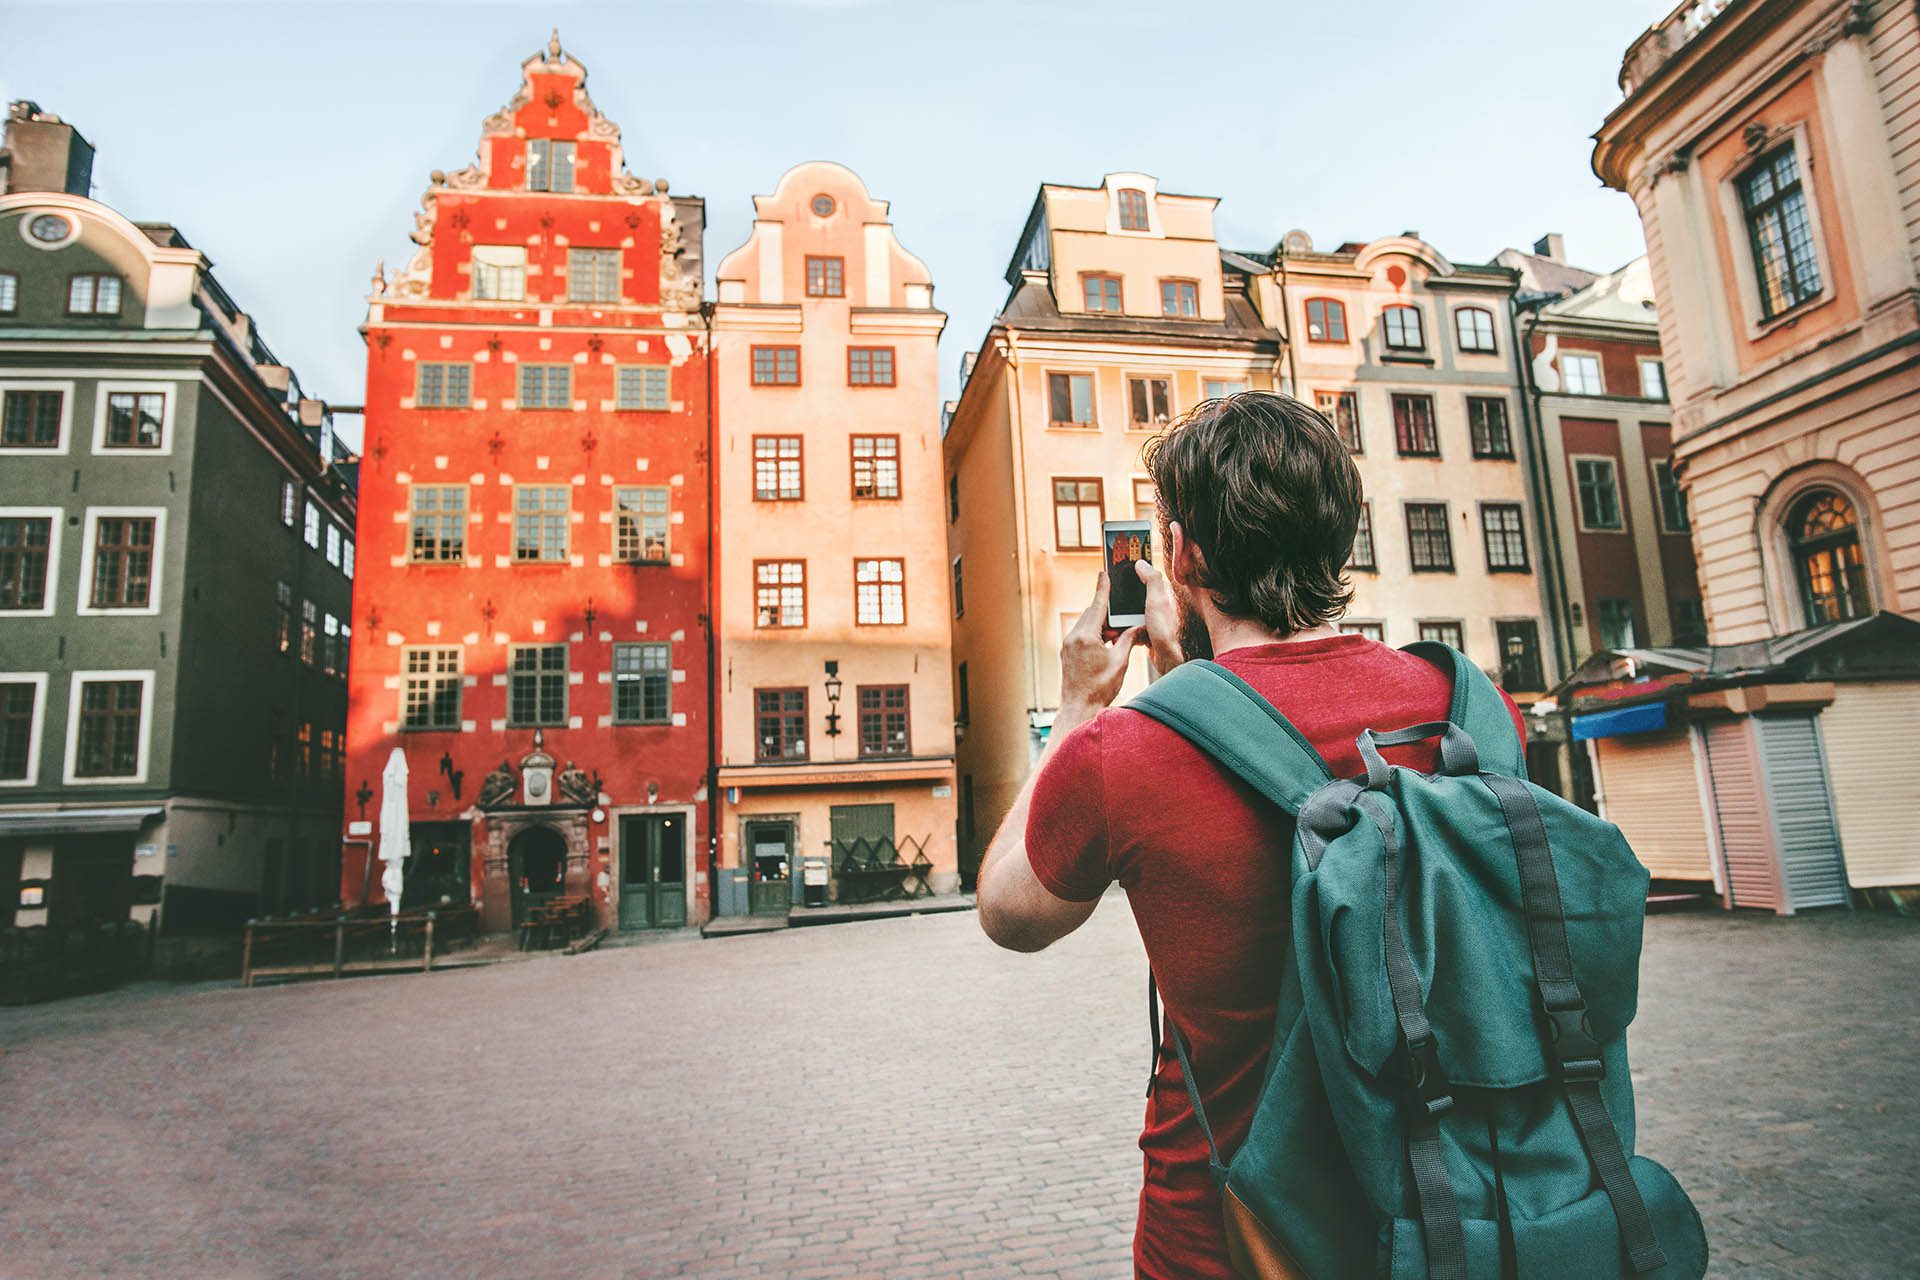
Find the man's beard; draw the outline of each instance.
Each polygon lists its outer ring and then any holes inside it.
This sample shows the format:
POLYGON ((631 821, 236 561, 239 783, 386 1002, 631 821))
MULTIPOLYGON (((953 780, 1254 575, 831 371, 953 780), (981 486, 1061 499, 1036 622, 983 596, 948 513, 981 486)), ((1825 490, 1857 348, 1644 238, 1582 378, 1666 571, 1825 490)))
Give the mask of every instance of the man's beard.
POLYGON ((1203 619, 1193 604, 1188 590, 1176 584, 1172 587, 1178 614, 1178 642, 1184 661, 1191 661, 1210 658, 1214 655, 1210 636, 1203 619))

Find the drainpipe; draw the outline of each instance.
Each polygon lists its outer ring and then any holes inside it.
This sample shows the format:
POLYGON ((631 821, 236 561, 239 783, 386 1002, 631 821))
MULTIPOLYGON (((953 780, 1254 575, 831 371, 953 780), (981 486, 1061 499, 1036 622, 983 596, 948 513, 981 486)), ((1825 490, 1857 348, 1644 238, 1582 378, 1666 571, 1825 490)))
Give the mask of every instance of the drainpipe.
POLYGON ((708 471, 708 542, 705 570, 706 607, 705 632, 707 676, 707 770, 708 847, 706 857, 709 919, 718 915, 718 846, 721 832, 718 774, 718 657, 715 584, 718 574, 719 515, 715 362, 712 319, 715 303, 702 303, 701 315, 706 341, 706 459, 708 471))
POLYGON ((1279 292, 1281 319, 1279 327, 1285 346, 1285 357, 1287 372, 1288 394, 1297 399, 1301 399, 1295 361, 1294 345, 1291 338, 1291 313, 1288 292, 1288 278, 1286 264, 1286 245, 1283 239, 1278 248, 1276 260, 1275 276, 1279 292))
POLYGON ((1510 295, 1509 319, 1511 339, 1521 379, 1523 422, 1534 464, 1530 469, 1530 487, 1541 526, 1542 565, 1548 597, 1550 630, 1556 657, 1556 682, 1566 679, 1572 668, 1572 624, 1565 582, 1565 555, 1552 496, 1553 485, 1545 439, 1540 389, 1532 376, 1532 342, 1539 320, 1539 307, 1553 298, 1550 294, 1529 298, 1524 304, 1510 295), (1517 315, 1524 308, 1530 316, 1523 341, 1517 315))

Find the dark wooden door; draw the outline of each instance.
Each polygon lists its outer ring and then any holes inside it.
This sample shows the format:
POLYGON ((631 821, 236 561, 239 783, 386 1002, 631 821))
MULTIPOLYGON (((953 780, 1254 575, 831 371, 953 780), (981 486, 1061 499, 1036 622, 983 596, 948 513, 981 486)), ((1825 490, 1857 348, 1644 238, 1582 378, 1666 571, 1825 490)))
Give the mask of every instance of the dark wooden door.
POLYGON ((623 930, 681 927, 686 923, 686 823, 680 815, 645 814, 622 817, 620 826, 621 874, 618 923, 623 930))
POLYGON ((745 825, 746 863, 749 873, 749 910, 752 915, 784 916, 792 906, 792 884, 795 832, 793 821, 783 819, 751 821, 745 825))

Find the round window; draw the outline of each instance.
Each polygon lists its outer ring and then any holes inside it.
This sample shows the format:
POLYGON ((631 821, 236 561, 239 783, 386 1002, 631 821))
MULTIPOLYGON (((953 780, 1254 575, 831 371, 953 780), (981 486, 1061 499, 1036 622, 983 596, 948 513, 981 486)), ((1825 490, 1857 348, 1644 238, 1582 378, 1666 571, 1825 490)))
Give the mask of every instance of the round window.
POLYGON ((835 212, 836 204, 832 196, 823 193, 815 196, 811 202, 811 209, 814 215, 824 218, 830 216, 835 212))
POLYGON ((47 245, 57 245, 71 238, 74 233, 74 226, 68 219, 60 215, 51 213, 43 213, 32 218, 28 225, 29 235, 35 240, 47 245))

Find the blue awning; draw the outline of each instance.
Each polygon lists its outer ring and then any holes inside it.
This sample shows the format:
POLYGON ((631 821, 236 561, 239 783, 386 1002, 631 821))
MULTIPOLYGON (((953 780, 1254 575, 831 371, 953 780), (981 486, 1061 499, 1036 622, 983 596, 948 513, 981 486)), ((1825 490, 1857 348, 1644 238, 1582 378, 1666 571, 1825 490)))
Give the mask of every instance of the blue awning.
POLYGON ((1656 701, 1625 707, 1573 716, 1570 736, 1577 741, 1623 736, 1660 730, 1669 726, 1664 701, 1656 701))

